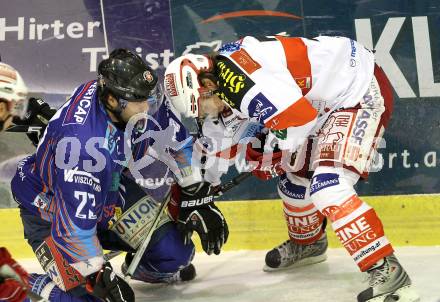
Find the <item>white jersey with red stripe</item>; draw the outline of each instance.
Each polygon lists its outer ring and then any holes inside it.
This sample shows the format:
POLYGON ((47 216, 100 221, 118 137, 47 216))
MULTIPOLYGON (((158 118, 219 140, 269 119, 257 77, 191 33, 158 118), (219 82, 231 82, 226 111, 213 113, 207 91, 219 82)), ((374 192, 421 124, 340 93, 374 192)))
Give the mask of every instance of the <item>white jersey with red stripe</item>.
POLYGON ((221 182, 220 177, 228 171, 229 167, 235 163, 237 169, 243 168, 244 162, 244 155, 246 144, 253 140, 257 134, 261 132, 264 127, 259 123, 245 118, 239 117, 242 115, 236 110, 222 112, 217 118, 206 118, 203 124, 202 129, 203 137, 196 141, 194 150, 197 152, 199 157, 203 155, 207 157, 204 166, 204 179, 214 185, 219 185, 221 182), (237 155, 242 153, 242 157, 237 155))
POLYGON ((258 38, 248 36, 238 41, 224 45, 219 51, 217 66, 219 85, 218 95, 233 108, 240 110, 245 115, 256 119, 268 128, 275 130, 287 130, 288 149, 297 148, 306 137, 317 132, 331 113, 341 108, 349 108, 357 105, 367 90, 373 76, 374 64, 374 57, 371 51, 355 41, 348 38, 323 36, 311 39, 278 36, 258 38))

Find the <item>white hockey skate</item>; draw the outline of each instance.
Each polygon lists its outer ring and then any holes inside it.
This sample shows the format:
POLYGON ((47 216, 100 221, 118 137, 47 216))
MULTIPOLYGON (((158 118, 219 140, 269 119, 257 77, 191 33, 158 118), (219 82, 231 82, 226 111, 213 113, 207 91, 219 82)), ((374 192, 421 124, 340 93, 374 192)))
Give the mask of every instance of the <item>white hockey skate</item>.
POLYGON ((269 272, 283 270, 317 263, 325 261, 327 258, 326 252, 328 245, 326 233, 324 233, 321 238, 312 244, 304 245, 300 245, 289 240, 286 241, 266 254, 265 261, 266 265, 263 267, 263 271, 269 272))
POLYGON ((409 277, 394 255, 392 255, 385 258, 374 265, 367 271, 368 275, 369 288, 361 292, 357 297, 358 302, 392 302, 396 301, 403 302, 415 302, 420 301, 420 297, 411 285, 411 281, 409 277))

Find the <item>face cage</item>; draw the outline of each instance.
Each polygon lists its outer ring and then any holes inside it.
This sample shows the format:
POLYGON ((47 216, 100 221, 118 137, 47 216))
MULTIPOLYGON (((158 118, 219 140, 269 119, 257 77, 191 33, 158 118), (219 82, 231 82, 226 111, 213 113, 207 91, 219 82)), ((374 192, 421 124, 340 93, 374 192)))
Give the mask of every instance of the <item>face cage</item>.
POLYGON ((26 99, 12 100, 12 101, 1 98, 0 101, 6 103, 7 107, 7 111, 8 110, 10 115, 18 117, 21 119, 24 119, 26 115, 28 107, 28 100, 26 99))
POLYGON ((156 113, 158 111, 162 104, 164 99, 164 92, 163 88, 161 84, 157 84, 154 89, 150 92, 150 96, 146 99, 149 105, 148 114, 152 115, 156 113))
POLYGON ((215 95, 217 91, 218 90, 213 90, 206 88, 202 86, 203 87, 198 88, 199 96, 197 103, 198 109, 198 115, 197 119, 201 121, 205 121, 204 120, 207 116, 208 115, 202 116, 200 116, 200 103, 202 99, 208 99, 215 95))

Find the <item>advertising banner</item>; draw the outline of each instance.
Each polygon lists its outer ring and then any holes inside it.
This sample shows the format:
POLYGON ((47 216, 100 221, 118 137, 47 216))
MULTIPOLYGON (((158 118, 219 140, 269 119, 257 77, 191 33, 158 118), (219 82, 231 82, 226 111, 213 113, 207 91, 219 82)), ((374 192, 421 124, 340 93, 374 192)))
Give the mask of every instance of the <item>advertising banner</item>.
POLYGON ((11 2, 3 1, 0 5, 0 53, 4 62, 8 62, 20 71, 32 92, 54 94, 70 94, 77 85, 96 77, 97 63, 105 57, 108 51, 120 47, 133 49, 144 58, 153 69, 158 69, 165 62, 167 66, 172 54, 172 44, 171 21, 169 15, 169 6, 167 1, 124 1, 116 0, 94 1, 41 0, 35 1, 18 0, 11 2))
MULTIPOLYGON (((319 35, 344 36, 357 40, 370 49, 374 49, 377 63, 382 66, 394 89, 394 111, 390 125, 386 131, 384 144, 380 146, 379 152, 382 156, 383 167, 380 172, 371 174, 368 181, 358 183, 359 194, 370 195, 430 193, 440 192, 440 182, 438 176, 440 136, 438 117, 440 110, 440 96, 439 17, 440 7, 432 1, 423 1, 415 3, 388 1, 341 1, 329 2, 324 0, 300 1, 221 1, 211 2, 172 0, 171 6, 175 52, 179 54, 191 52, 200 53, 216 50, 224 43, 237 40, 241 37, 248 35, 259 36, 281 34, 311 38, 319 35)), ((262 183, 257 180, 248 180, 250 198, 276 198, 275 182, 262 183)), ((248 192, 240 187, 240 192, 248 192)))
MULTIPOLYGON (((392 119, 379 149, 383 166, 380 172, 371 174, 369 179, 356 185, 360 195, 372 195, 440 193, 439 167, 440 135, 439 127, 440 105, 440 7, 436 1, 344 1, 262 0, 244 1, 222 0, 214 1, 178 0, 161 1, 145 0, 124 1, 120 0, 83 1, 51 0, 26 1, 26 0, 0 2, 0 53, 3 61, 12 65, 20 71, 32 94, 42 96, 53 106, 59 107, 77 85, 96 77, 97 64, 113 49, 119 47, 129 48, 141 55, 160 76, 173 58, 186 53, 203 53, 218 50, 223 43, 234 41, 246 35, 260 36, 278 34, 311 38, 320 35, 347 36, 374 50, 377 63, 382 66, 393 87, 395 99, 392 119)), ((18 157, 34 150, 23 135, 1 133, 0 138, 0 196, 3 206, 11 204, 8 189, 8 181, 18 157)), ((223 198, 228 200, 277 198, 275 187, 276 180, 264 182, 252 178, 247 180, 237 189, 233 189, 223 198)), ((233 177, 234 170, 227 177, 233 177)))

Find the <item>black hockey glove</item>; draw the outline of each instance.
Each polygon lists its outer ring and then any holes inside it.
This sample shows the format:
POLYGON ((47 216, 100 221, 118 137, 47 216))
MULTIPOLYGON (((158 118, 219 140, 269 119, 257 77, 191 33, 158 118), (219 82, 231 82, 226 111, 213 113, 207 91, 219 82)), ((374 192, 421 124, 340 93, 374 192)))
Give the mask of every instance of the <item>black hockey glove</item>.
POLYGON ((181 200, 178 219, 178 230, 182 233, 185 245, 190 242, 193 231, 195 231, 199 234, 201 241, 203 250, 209 255, 213 253, 218 255, 224 243, 226 243, 229 233, 226 221, 220 210, 215 206, 214 201, 215 192, 208 182, 201 182, 181 189, 180 201, 181 200))
POLYGON ((87 277, 86 289, 88 293, 105 301, 110 302, 130 302, 135 301, 135 297, 133 291, 127 282, 122 278, 115 274, 112 267, 109 262, 106 262, 101 269, 97 272, 87 277))
POLYGON ((32 142, 34 146, 37 146, 40 139, 43 134, 48 122, 56 112, 57 110, 52 108, 42 99, 30 98, 29 100, 27 112, 24 119, 14 118, 13 122, 17 125, 25 125, 30 126, 27 136, 32 142))

